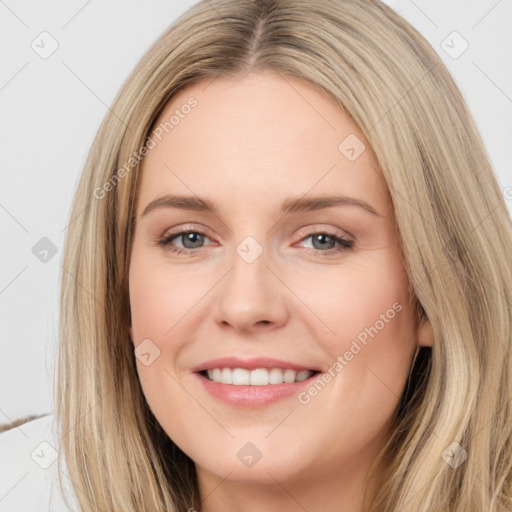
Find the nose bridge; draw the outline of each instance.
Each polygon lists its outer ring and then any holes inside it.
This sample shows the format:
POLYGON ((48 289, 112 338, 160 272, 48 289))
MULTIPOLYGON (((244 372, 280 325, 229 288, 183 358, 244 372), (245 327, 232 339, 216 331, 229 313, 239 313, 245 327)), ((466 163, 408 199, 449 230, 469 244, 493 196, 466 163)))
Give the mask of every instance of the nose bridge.
MULTIPOLYGON (((266 260, 266 254, 268 251, 268 248, 266 252, 262 244, 265 242, 261 242, 261 236, 257 236, 260 238, 260 243, 253 235, 248 235, 240 242, 236 248, 236 252, 240 259, 244 261, 247 265, 251 265, 259 259, 261 265, 261 260, 266 260), (262 259, 261 257, 265 251, 265 255, 262 259)), ((235 259, 236 262, 239 263, 236 258, 235 259)))
POLYGON ((271 281, 274 276, 268 269, 269 255, 268 248, 259 235, 260 242, 253 235, 247 235, 235 248, 235 253, 232 259, 232 269, 230 273, 228 290, 225 291, 236 297, 241 309, 244 302, 247 308, 251 306, 253 308, 260 302, 268 302, 271 296, 275 294, 273 283, 271 281))
POLYGON ((231 260, 231 269, 225 277, 219 289, 219 294, 216 307, 216 320, 221 323, 228 323, 239 329, 246 330, 257 324, 279 323, 283 321, 286 315, 286 310, 281 289, 282 285, 268 267, 270 254, 262 242, 258 241, 255 236, 248 235, 235 247, 235 251, 231 260))

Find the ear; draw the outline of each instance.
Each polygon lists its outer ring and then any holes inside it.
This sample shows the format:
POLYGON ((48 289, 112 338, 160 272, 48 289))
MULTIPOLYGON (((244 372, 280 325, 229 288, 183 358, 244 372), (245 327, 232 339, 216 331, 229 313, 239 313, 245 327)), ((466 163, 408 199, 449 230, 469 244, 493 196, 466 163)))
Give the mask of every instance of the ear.
POLYGON ((133 344, 134 341, 133 336, 133 330, 131 325, 128 330, 129 332, 130 338, 133 344))
POLYGON ((432 327, 428 319, 424 319, 418 328, 417 335, 417 342, 419 346, 428 346, 432 347, 434 343, 434 335, 432 327))

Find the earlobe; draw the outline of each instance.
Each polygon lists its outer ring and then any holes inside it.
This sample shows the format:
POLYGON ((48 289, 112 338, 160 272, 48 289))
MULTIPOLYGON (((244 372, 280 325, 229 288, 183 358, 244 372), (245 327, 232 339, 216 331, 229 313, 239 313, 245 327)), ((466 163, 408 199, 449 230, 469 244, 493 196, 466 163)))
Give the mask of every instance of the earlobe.
POLYGON ((428 346, 432 347, 434 343, 434 335, 432 327, 429 320, 425 319, 421 324, 418 329, 417 336, 417 341, 419 346, 428 346))

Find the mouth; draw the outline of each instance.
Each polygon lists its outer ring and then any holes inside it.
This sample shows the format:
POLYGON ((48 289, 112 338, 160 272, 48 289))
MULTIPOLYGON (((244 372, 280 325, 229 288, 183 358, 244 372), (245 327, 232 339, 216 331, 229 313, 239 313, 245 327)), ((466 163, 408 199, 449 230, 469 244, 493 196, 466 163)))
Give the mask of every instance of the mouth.
POLYGON ((216 367, 198 372, 203 378, 215 383, 237 386, 270 386, 302 382, 315 376, 321 372, 314 370, 297 370, 289 368, 258 368, 250 370, 245 368, 216 367))
POLYGON ((225 357, 207 361, 190 369, 197 377, 204 390, 212 397, 232 406, 246 408, 259 408, 283 400, 292 398, 315 379, 322 372, 317 368, 312 368, 305 365, 283 360, 265 357, 257 357, 249 359, 244 359, 237 357, 225 357))

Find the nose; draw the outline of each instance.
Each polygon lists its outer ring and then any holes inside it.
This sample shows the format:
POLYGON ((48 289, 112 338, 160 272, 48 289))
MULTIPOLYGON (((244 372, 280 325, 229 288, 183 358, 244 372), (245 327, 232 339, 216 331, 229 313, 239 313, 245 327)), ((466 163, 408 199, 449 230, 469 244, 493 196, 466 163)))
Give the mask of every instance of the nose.
POLYGON ((287 301, 288 297, 286 288, 275 269, 269 267, 265 251, 254 261, 250 262, 235 252, 231 269, 220 282, 217 288, 214 319, 224 329, 229 326, 239 332, 247 333, 272 330, 285 324, 288 317, 287 301))

